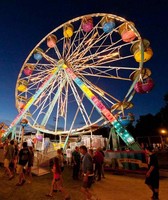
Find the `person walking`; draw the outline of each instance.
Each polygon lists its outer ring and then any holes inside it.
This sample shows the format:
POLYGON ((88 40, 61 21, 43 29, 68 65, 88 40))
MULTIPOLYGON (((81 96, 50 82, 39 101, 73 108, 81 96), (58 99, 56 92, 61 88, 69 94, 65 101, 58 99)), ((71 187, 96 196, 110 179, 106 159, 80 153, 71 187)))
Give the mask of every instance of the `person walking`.
POLYGON ((72 153, 73 169, 73 178, 74 180, 78 180, 79 178, 80 165, 81 157, 79 152, 79 148, 80 147, 76 146, 74 151, 72 153))
POLYGON ((87 147, 83 145, 81 146, 80 147, 80 152, 83 156, 82 161, 82 165, 83 179, 83 183, 81 188, 81 192, 85 195, 86 199, 87 200, 96 200, 98 199, 95 194, 93 194, 90 190, 91 184, 92 186, 94 176, 93 169, 93 162, 92 158, 88 152, 87 151, 87 147))
POLYGON ((150 146, 145 148, 145 151, 148 157, 148 170, 146 174, 145 184, 147 184, 150 189, 153 193, 152 200, 158 200, 159 198, 159 171, 158 160, 156 155, 154 151, 153 150, 153 146, 150 146))
POLYGON ((15 150, 14 144, 14 140, 11 140, 9 145, 7 145, 4 153, 4 167, 6 171, 9 176, 9 180, 11 180, 14 176, 14 175, 11 170, 10 167, 11 162, 13 164, 13 168, 14 166, 15 150))
POLYGON ((32 181, 32 175, 31 170, 33 166, 34 160, 34 150, 32 146, 29 146, 28 148, 30 153, 27 167, 26 172, 26 173, 28 177, 28 183, 31 183, 32 181))
POLYGON ((17 184, 15 185, 18 186, 22 186, 25 182, 26 181, 25 178, 25 174, 26 170, 25 169, 28 162, 30 158, 30 154, 29 150, 27 146, 27 142, 23 142, 22 146, 23 148, 19 151, 18 158, 17 172, 19 173, 19 180, 17 184))
POLYGON ((49 194, 46 194, 47 197, 53 197, 53 192, 55 185, 57 188, 57 189, 61 191, 64 197, 64 200, 70 200, 70 196, 69 194, 63 186, 61 180, 61 169, 59 159, 60 158, 56 157, 54 159, 53 169, 52 167, 53 177, 51 185, 49 194))

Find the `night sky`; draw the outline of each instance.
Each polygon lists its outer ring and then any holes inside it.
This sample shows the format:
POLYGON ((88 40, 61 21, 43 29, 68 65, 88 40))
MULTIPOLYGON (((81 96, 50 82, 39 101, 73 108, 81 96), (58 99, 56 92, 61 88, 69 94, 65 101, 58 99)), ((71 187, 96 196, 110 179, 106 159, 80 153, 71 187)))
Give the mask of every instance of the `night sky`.
POLYGON ((39 0, 32 1, 10 0, 1 0, 0 3, 0 66, 1 71, 0 76, 0 121, 13 121, 13 120, 17 114, 17 110, 15 107, 15 88, 19 72, 25 60, 30 52, 39 41, 52 30, 61 24, 69 20, 79 16, 91 13, 111 13, 125 18, 130 21, 134 22, 137 29, 142 37, 146 38, 150 41, 154 54, 151 60, 145 63, 145 67, 151 68, 152 73, 152 77, 155 82, 155 87, 149 94, 136 94, 133 100, 134 108, 130 111, 135 114, 136 118, 149 113, 153 114, 157 113, 164 104, 163 96, 168 92, 168 81, 167 77, 168 71, 167 57, 168 39, 168 27, 167 22, 168 12, 168 4, 167 0, 148 0, 134 1, 129 0, 125 1, 101 0, 39 0))

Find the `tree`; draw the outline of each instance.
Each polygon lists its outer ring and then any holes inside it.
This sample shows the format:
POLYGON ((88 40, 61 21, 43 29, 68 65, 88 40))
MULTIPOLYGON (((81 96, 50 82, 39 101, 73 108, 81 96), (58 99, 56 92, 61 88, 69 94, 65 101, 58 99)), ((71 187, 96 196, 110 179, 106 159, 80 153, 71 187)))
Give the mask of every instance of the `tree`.
POLYGON ((164 95, 165 106, 161 108, 159 112, 155 115, 149 114, 142 116, 138 119, 135 127, 135 135, 138 136, 155 136, 159 135, 159 130, 160 128, 164 128, 168 130, 168 93, 164 95))
POLYGON ((137 120, 137 123, 135 127, 136 136, 149 136, 156 135, 157 133, 156 129, 158 125, 158 123, 155 117, 155 116, 152 115, 152 114, 148 114, 144 116, 140 116, 139 120, 137 120))
POLYGON ((165 105, 164 107, 160 109, 160 110, 156 115, 156 117, 159 123, 159 128, 164 128, 168 130, 168 92, 164 97, 165 105))

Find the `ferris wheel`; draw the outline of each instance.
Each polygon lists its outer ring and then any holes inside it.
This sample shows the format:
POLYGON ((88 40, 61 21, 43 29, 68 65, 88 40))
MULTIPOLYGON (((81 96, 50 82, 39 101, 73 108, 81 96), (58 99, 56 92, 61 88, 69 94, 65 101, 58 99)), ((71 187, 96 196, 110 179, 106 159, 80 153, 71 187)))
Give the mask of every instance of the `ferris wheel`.
MULTIPOLYGON (((107 116, 108 112, 112 113, 112 117, 117 114, 125 118, 125 110, 133 107, 132 100, 137 88, 141 87, 144 81, 151 75, 151 70, 143 68, 143 63, 150 59, 153 53, 150 47, 150 43, 146 39, 142 39, 133 22, 128 21, 121 17, 112 14, 102 13, 96 13, 78 17, 68 21, 53 30, 44 37, 34 48, 30 53, 24 63, 19 73, 15 91, 16 105, 19 112, 17 119, 24 116, 28 121, 29 125, 36 130, 55 135, 80 134, 92 131, 101 126, 106 124, 110 121, 107 116), (106 111, 102 112, 103 108, 106 111)), ((15 119, 13 125, 18 121, 15 119)), ((150 84, 152 85, 150 78, 150 84)), ((142 87, 140 92, 142 93, 142 87)))

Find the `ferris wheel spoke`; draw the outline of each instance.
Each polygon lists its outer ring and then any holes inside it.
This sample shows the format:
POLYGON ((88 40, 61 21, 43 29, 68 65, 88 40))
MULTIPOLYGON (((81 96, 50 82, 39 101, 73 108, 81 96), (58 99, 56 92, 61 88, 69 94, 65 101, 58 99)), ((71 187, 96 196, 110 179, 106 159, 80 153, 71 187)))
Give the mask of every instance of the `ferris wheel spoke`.
MULTIPOLYGON (((76 58, 75 60, 76 60, 80 59, 79 60, 91 50, 89 49, 95 48, 94 46, 100 41, 107 37, 105 34, 101 34, 101 35, 99 34, 98 27, 100 23, 99 21, 98 24, 94 26, 94 28, 89 34, 85 34, 82 32, 80 32, 81 28, 80 26, 76 34, 77 35, 79 36, 78 42, 80 40, 80 43, 77 43, 77 45, 76 46, 76 41, 74 40, 73 39, 73 43, 76 47, 74 52, 73 53, 71 57, 76 58), (80 34, 82 34, 82 38, 81 36, 80 34)), ((100 44, 96 47, 97 50, 100 44)))
MULTIPOLYGON (((103 37, 101 39, 101 36, 94 42, 93 41, 91 45, 86 45, 86 48, 83 44, 84 42, 83 40, 79 46, 81 50, 81 46, 82 47, 82 53, 80 52, 78 52, 78 54, 75 51, 75 55, 80 55, 78 56, 80 57, 75 57, 76 62, 77 61, 82 59, 87 60, 88 60, 84 55, 88 52, 92 50, 90 49, 95 49, 95 53, 91 52, 90 53, 89 57, 87 54, 87 57, 94 59, 94 57, 101 56, 105 58, 108 57, 108 53, 110 57, 112 55, 114 55, 114 50, 116 55, 116 52, 119 52, 119 49, 122 47, 129 45, 128 43, 117 46, 116 47, 117 43, 120 43, 120 41, 114 42, 110 39, 111 43, 111 45, 106 45, 104 44, 106 39, 107 39, 108 35, 105 35, 105 37, 102 33, 103 37), (96 46, 100 41, 102 42, 100 44, 96 46), (103 53, 104 51, 104 55, 99 55, 103 53), (101 47, 101 51, 100 49, 101 47), (104 41, 101 41, 102 40, 104 41), (83 45, 83 48, 82 46, 83 45)), ((93 40, 92 36, 86 43, 86 44, 91 43, 90 40, 92 41, 93 40)), ((94 36, 95 38, 95 33, 94 36)), ((111 34, 110 37, 111 39, 111 34)))
MULTIPOLYGON (((50 104, 50 102, 48 100, 48 96, 52 95, 51 94, 51 89, 50 91, 47 95, 47 91, 46 89, 39 98, 34 104, 35 107, 36 105, 36 109, 32 112, 33 116, 36 116, 35 121, 36 124, 37 123, 39 118, 42 116, 40 115, 44 115, 45 111, 45 110, 50 104)), ((45 126, 45 124, 43 123, 39 123, 42 125, 40 126, 45 126)), ((42 121, 41 119, 40 121, 42 121)))
POLYGON ((50 108, 49 106, 48 111, 46 111, 45 115, 42 121, 42 125, 44 125, 45 126, 47 122, 48 121, 51 114, 57 101, 59 97, 60 95, 61 97, 61 93, 64 86, 65 86, 66 80, 64 80, 61 84, 60 82, 60 87, 59 85, 57 92, 56 90, 56 94, 54 94, 54 96, 50 104, 50 108))
POLYGON ((57 46, 55 46, 54 49, 57 56, 59 60, 63 57, 62 56, 57 46))
POLYGON ((42 51, 37 49, 37 52, 41 54, 43 57, 44 58, 45 58, 47 62, 48 60, 48 62, 53 64, 53 66, 57 66, 58 62, 58 60, 54 59, 42 51))
POLYGON ((76 88, 76 86, 75 86, 73 81, 71 81, 73 80, 69 81, 71 88, 72 91, 77 105, 78 105, 78 108, 76 114, 77 117, 77 112, 81 111, 80 112, 81 114, 83 119, 84 119, 86 125, 87 123, 87 126, 89 121, 90 123, 90 120, 85 108, 82 102, 82 99, 81 99, 79 94, 76 88))
MULTIPOLYGON (((79 59, 82 58, 87 60, 87 56, 88 57, 86 54, 88 53, 90 54, 89 56, 90 58, 94 60, 95 58, 97 59, 100 54, 101 58, 102 53, 104 54, 103 56, 104 58, 109 57, 113 58, 114 56, 118 55, 118 51, 119 47, 115 47, 115 45, 112 41, 111 45, 105 45, 104 43, 106 40, 108 36, 105 36, 103 33, 101 37, 99 34, 99 38, 94 42, 93 41, 91 46, 90 44, 90 40, 86 42, 87 46, 88 47, 84 49, 86 49, 82 55, 81 53, 79 59), (101 42, 100 43, 100 44, 97 43, 101 42), (89 46, 88 44, 89 42, 89 46), (95 51, 92 51, 93 50, 95 51)), ((94 40, 95 38, 97 34, 95 34, 94 36, 94 40)))
POLYGON ((70 38, 64 38, 63 47, 64 47, 63 54, 63 58, 64 56, 66 60, 70 61, 70 58, 72 57, 72 53, 74 58, 78 55, 77 51, 78 52, 79 45, 81 45, 79 41, 81 40, 77 38, 79 37, 78 36, 77 32, 79 32, 79 30, 74 33, 76 33, 75 35, 73 40, 70 38))
MULTIPOLYGON (((77 39, 77 43, 75 39, 76 37, 74 39, 71 44, 75 46, 74 52, 73 50, 73 54, 71 54, 71 58, 73 58, 77 59, 78 56, 82 56, 87 52, 89 48, 88 49, 89 43, 92 47, 94 44, 91 44, 94 40, 97 34, 96 31, 95 27, 88 35, 87 33, 87 35, 82 32, 81 31, 81 27, 79 27, 77 33, 76 31, 76 36, 79 36, 78 41, 77 39)), ((71 59, 67 59, 70 61, 71 61, 71 59)))
POLYGON ((73 63, 83 62, 81 63, 84 64, 88 62, 89 61, 91 61, 92 64, 96 66, 97 65, 103 64, 101 65, 105 64, 115 62, 119 60, 122 60, 127 59, 133 57, 133 55, 121 55, 120 53, 120 49, 123 47, 121 46, 118 47, 114 47, 110 49, 107 50, 107 51, 104 49, 101 51, 97 53, 98 52, 94 53, 89 53, 91 54, 86 56, 75 60, 74 61, 73 63))
POLYGON ((58 75, 54 81, 53 79, 53 82, 46 87, 46 88, 40 95, 36 101, 34 102, 34 106, 37 108, 33 110, 35 111, 32 111, 32 115, 36 116, 36 119, 34 120, 35 122, 33 123, 37 123, 38 119, 42 113, 47 112, 45 111, 46 107, 48 107, 50 104, 51 99, 50 101, 50 99, 54 89, 55 88, 59 87, 57 86, 59 85, 55 84, 56 81, 58 77, 58 75), (38 115, 34 114, 37 113, 38 110, 39 114, 38 115))
POLYGON ((111 105, 116 104, 114 103, 121 101, 119 100, 110 94, 99 87, 91 82, 87 79, 85 77, 81 77, 82 81, 86 84, 89 89, 91 89, 91 91, 95 93, 101 97, 101 98, 107 100, 105 101, 110 102, 111 105))
MULTIPOLYGON (((108 73, 104 71, 102 74, 102 71, 97 69, 97 70, 95 69, 91 72, 93 73, 87 72, 89 71, 84 71, 80 72, 82 75, 87 76, 93 77, 104 78, 112 79, 125 80, 129 81, 131 80, 127 77, 123 77, 119 76, 118 71, 119 70, 117 70, 112 73, 116 73, 114 74, 108 73)), ((92 71, 92 68, 91 69, 92 71)))
MULTIPOLYGON (((28 80, 29 86, 25 92, 27 98, 31 98, 31 96, 33 96, 35 90, 36 92, 45 81, 46 79, 46 73, 47 71, 50 75, 51 71, 52 70, 46 70, 44 71, 39 71, 41 72, 36 71, 28 80)), ((27 79, 28 78, 24 79, 27 80, 27 79)))

